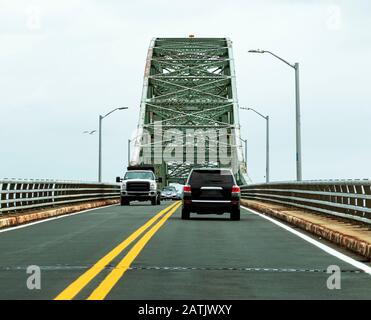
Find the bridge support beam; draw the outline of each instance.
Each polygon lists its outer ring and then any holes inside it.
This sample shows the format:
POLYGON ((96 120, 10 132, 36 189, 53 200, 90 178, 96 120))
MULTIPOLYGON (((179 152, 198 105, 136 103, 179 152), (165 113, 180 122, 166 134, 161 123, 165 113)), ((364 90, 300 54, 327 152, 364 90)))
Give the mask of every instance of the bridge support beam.
POLYGON ((226 38, 156 38, 151 41, 146 63, 137 135, 131 160, 131 164, 154 164, 157 175, 162 176, 164 182, 184 182, 190 170, 194 167, 231 167, 241 183, 247 183, 246 165, 240 140, 240 129, 232 47, 231 41, 226 38), (150 141, 145 141, 144 136, 150 137, 150 141), (150 152, 151 157, 143 157, 150 152), (190 150, 194 151, 192 157, 190 150))

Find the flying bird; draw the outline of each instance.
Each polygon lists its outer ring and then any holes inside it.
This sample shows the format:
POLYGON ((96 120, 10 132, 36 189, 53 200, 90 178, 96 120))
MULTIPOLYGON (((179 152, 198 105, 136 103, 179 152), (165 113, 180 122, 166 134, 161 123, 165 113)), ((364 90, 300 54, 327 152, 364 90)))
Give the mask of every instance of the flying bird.
POLYGON ((97 130, 93 130, 91 131, 84 131, 83 133, 85 134, 86 133, 90 135, 94 134, 96 131, 97 130))

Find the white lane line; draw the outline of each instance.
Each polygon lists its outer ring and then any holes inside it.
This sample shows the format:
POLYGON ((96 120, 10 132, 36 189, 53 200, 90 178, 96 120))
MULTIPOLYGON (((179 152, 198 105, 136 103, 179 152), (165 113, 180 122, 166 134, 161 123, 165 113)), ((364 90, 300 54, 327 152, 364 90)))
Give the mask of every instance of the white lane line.
POLYGON ((270 217, 260 213, 247 207, 241 206, 244 209, 263 218, 292 233, 322 250, 331 255, 363 271, 371 276, 371 267, 368 266, 351 258, 340 252, 300 232, 270 217))
POLYGON ((88 209, 81 211, 69 214, 66 214, 54 217, 44 219, 33 222, 28 223, 13 227, 3 228, 5 229, 0 229, 0 233, 2 233, 15 230, 24 228, 38 224, 64 218, 73 216, 90 211, 96 210, 99 209, 106 208, 114 206, 117 206, 117 204, 113 204, 111 205, 94 208, 88 209))

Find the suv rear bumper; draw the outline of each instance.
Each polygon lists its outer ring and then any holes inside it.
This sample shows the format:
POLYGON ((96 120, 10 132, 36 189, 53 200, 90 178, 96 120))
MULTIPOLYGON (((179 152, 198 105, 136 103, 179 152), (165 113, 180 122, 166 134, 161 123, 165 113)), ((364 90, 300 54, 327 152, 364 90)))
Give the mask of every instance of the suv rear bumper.
POLYGON ((227 200, 195 200, 183 199, 183 209, 192 212, 196 212, 202 214, 219 214, 227 212, 231 212, 239 209, 240 203, 239 199, 227 200))

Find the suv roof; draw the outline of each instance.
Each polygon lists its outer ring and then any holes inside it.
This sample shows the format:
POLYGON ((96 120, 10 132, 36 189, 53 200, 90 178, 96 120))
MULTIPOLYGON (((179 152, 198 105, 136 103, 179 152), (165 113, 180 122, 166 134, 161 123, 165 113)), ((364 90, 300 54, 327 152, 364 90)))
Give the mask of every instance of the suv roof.
POLYGON ((196 172, 205 171, 219 171, 225 173, 223 172, 227 172, 231 174, 232 176, 233 174, 233 173, 231 169, 227 168, 193 168, 190 173, 189 176, 193 173, 191 172, 198 171, 196 172))

